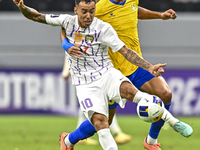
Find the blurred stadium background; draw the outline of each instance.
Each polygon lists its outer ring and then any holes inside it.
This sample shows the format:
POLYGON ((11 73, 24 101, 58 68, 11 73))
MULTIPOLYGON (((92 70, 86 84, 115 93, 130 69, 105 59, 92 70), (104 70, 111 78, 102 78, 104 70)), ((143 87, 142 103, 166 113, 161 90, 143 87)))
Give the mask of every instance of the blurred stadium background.
MULTIPOLYGON (((75 91, 70 81, 66 83, 61 77, 61 73, 64 61, 64 51, 61 46, 59 35, 60 31, 60 27, 53 27, 33 22, 24 18, 15 5, 11 0, 0 0, 0 111, 1 117, 9 116, 15 114, 23 115, 32 114, 58 115, 77 116, 78 108, 78 104, 76 100, 75 91)), ((173 93, 173 102, 170 110, 174 115, 182 117, 190 117, 195 116, 199 121, 200 109, 200 41, 200 0, 140 0, 140 5, 148 9, 162 12, 170 8, 176 11, 178 16, 176 20, 169 20, 165 21, 159 20, 147 20, 149 21, 140 20, 138 24, 140 43, 144 58, 153 64, 158 63, 168 63, 163 75, 166 79, 173 93)), ((26 5, 32 7, 41 12, 58 14, 63 13, 68 13, 73 14, 74 0, 24 0, 26 5)), ((136 115, 135 104, 126 105, 127 109, 123 110, 119 108, 116 114, 123 115, 136 115)))

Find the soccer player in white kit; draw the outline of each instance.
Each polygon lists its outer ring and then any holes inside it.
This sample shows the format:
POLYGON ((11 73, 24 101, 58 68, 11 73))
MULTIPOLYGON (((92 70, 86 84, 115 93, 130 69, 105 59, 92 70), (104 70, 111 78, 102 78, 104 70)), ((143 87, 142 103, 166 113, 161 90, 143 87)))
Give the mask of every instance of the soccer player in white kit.
MULTIPOLYGON (((110 116, 112 116, 110 109, 113 109, 117 107, 116 102, 114 105, 113 101, 109 101, 109 120, 112 120, 112 122, 113 123, 109 122, 110 126, 110 128, 111 132, 114 137, 115 140, 117 144, 124 144, 130 142, 132 138, 131 136, 123 132, 121 128, 118 123, 117 119, 116 114, 114 115, 113 119, 110 118, 110 116)), ((71 75, 70 76, 68 61, 66 57, 65 58, 62 72, 62 76, 65 81, 68 82, 69 79, 71 75)), ((92 145, 97 145, 98 143, 97 141, 91 138, 87 138, 87 139, 82 140, 78 142, 79 144, 92 145)), ((79 108, 78 117, 77 128, 87 119, 81 110, 79 108)), ((61 41, 65 39, 66 38, 66 34, 63 38, 63 36, 61 36, 61 41)), ((65 34, 65 29, 64 32, 65 34)))
MULTIPOLYGON (((54 15, 50 14, 48 15, 39 13, 35 10, 24 5, 23 0, 13 0, 25 17, 34 21, 61 27, 65 28, 67 37, 70 43, 80 44, 80 48, 83 53, 84 54, 77 58, 73 57, 66 52, 70 68, 70 72, 72 77, 72 82, 76 87, 78 97, 81 109, 90 122, 93 124, 99 136, 99 140, 101 145, 104 150, 118 150, 117 146, 110 132, 108 118, 109 118, 108 109, 108 100, 115 100, 123 108, 127 100, 137 103, 144 97, 146 97, 146 94, 142 93, 131 84, 128 78, 127 78, 119 71, 113 67, 108 55, 108 45, 112 48, 113 52, 119 52, 130 62, 152 73, 153 75, 158 76, 165 71, 161 68, 167 65, 165 64, 161 64, 153 65, 145 61, 132 50, 125 46, 125 45, 118 37, 112 26, 94 17, 95 13, 95 0, 75 0, 76 5, 75 10, 75 16, 67 15, 54 15)), ((61 150, 72 150, 75 148, 66 145, 68 138, 68 133, 62 133, 60 138, 61 142, 61 150)), ((172 119, 172 122, 177 122, 177 119, 174 119, 170 116, 165 115, 169 120, 172 119)))

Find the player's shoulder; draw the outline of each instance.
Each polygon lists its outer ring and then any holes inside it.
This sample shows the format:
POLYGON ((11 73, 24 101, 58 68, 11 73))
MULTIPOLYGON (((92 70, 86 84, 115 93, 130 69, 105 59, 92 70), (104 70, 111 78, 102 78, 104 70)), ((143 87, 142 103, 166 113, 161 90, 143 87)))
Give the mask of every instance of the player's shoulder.
POLYGON ((101 30, 106 30, 106 29, 111 27, 111 25, 110 24, 99 19, 95 17, 94 16, 93 23, 91 24, 91 28, 95 29, 96 27, 96 29, 101 28, 101 30))
POLYGON ((63 14, 61 14, 61 17, 65 18, 63 19, 71 20, 75 20, 76 19, 76 15, 63 14))
POLYGON ((71 24, 74 24, 76 22, 77 16, 76 15, 62 14, 59 16, 62 18, 63 22, 63 24, 69 24, 67 23, 71 24))
POLYGON ((100 0, 96 5, 96 14, 94 15, 101 15, 105 13, 105 11, 108 12, 106 11, 110 11, 110 7, 113 7, 111 6, 112 4, 113 3, 108 0, 100 0))
POLYGON ((51 19, 67 20, 66 19, 70 20, 76 17, 73 16, 68 14, 46 14, 46 18, 51 19))

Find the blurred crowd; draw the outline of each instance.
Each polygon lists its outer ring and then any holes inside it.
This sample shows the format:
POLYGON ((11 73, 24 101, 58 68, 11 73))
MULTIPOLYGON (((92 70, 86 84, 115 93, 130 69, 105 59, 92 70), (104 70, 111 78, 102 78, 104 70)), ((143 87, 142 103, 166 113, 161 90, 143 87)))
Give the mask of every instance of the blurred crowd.
MULTIPOLYGON (((200 0, 140 0, 139 3, 140 6, 147 8, 151 10, 160 11, 164 11, 170 8, 174 9, 177 13, 179 11, 196 12, 200 11, 200 0)), ((73 11, 74 7, 74 0, 24 0, 27 5, 37 9, 39 11, 73 11)), ((0 0, 0 11, 18 11, 18 8, 13 4, 12 0, 0 0)))

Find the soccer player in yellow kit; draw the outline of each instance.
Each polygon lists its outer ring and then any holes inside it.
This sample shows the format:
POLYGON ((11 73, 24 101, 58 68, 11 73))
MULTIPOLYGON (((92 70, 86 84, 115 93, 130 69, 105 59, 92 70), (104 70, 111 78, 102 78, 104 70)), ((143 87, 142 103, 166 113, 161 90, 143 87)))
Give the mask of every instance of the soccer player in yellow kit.
MULTIPOLYGON (((96 17, 112 25, 117 33, 119 38, 124 42, 127 47, 129 47, 135 51, 142 57, 139 40, 137 27, 138 19, 164 19, 162 20, 171 19, 176 19, 176 14, 172 9, 168 10, 163 13, 152 11, 143 8, 138 6, 139 2, 138 0, 100 0, 96 5, 96 17)), ((128 77, 135 86, 142 91, 146 92, 153 95, 156 95, 162 99, 165 104, 166 110, 170 108, 172 94, 170 89, 166 82, 162 76, 156 77, 141 68, 138 68, 138 66, 132 64, 125 59, 119 52, 113 53, 110 48, 109 55, 111 60, 115 68, 121 71, 124 75, 128 77)), ((165 121, 161 120, 155 123, 152 123, 149 134, 144 140, 143 145, 146 149, 153 150, 161 150, 160 145, 157 140, 160 130, 165 121)))

